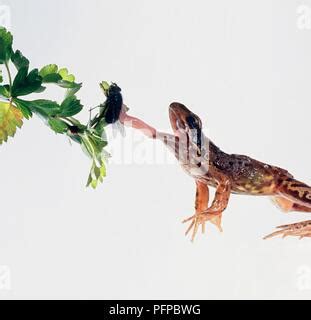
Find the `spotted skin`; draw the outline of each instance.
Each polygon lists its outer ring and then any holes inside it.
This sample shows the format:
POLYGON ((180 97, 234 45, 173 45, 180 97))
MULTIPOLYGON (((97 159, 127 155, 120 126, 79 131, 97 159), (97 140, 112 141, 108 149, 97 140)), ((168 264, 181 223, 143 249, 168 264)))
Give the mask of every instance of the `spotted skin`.
MULTIPOLYGON (((272 197, 276 205, 282 210, 286 212, 292 211, 311 212, 311 187, 297 180, 287 171, 281 168, 264 163, 243 155, 227 154, 219 148, 202 133, 202 123, 199 117, 182 104, 178 103, 171 103, 169 113, 173 134, 159 132, 135 117, 135 128, 140 130, 149 137, 160 140, 173 152, 182 167, 196 182, 197 189, 196 196, 196 207, 195 214, 183 222, 191 222, 186 234, 193 232, 191 237, 193 241, 201 225, 203 233, 206 221, 210 221, 221 230, 221 221, 222 215, 228 204, 231 193, 237 194, 272 197), (209 187, 216 187, 215 198, 209 206, 209 187)), ((311 220, 278 227, 279 230, 269 235, 265 239, 279 235, 284 236, 311 237, 311 220)), ((124 120, 132 118, 123 114, 124 120)))

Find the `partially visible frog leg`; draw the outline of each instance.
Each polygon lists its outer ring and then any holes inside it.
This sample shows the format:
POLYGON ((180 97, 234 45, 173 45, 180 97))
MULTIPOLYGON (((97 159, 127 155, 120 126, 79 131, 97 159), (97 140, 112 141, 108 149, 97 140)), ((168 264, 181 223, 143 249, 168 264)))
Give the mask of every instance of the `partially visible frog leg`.
MULTIPOLYGON (((189 227, 186 232, 186 236, 188 234, 194 226, 196 221, 193 218, 199 214, 207 210, 208 206, 209 198, 209 189, 207 184, 203 182, 199 181, 196 181, 196 189, 195 206, 196 214, 190 218, 183 221, 183 223, 185 223, 191 220, 192 221, 189 227)), ((205 231, 205 223, 203 223, 202 226, 202 233, 206 232, 205 231)))
POLYGON ((204 232, 204 226, 206 221, 210 221, 214 224, 222 231, 221 226, 221 221, 222 213, 226 208, 230 197, 231 187, 229 179, 222 175, 218 177, 218 188, 217 186, 215 197, 211 206, 205 210, 198 212, 193 216, 189 218, 184 221, 185 222, 191 221, 191 225, 187 231, 188 234, 193 229, 192 236, 192 241, 194 240, 198 230, 198 229, 201 224, 204 232))
POLYGON ((307 220, 309 221, 304 221, 296 223, 280 226, 277 227, 277 229, 280 229, 264 237, 265 240, 276 236, 280 235, 284 238, 288 236, 295 236, 300 237, 300 239, 304 238, 305 237, 311 237, 311 220, 307 220))
POLYGON ((280 209, 284 212, 289 212, 293 211, 300 212, 311 212, 311 207, 304 206, 293 201, 280 196, 275 196, 277 197, 273 197, 272 200, 277 206, 280 209))
POLYGON ((280 196, 276 196, 271 198, 272 202, 281 210, 286 213, 291 211, 293 207, 294 203, 294 202, 290 200, 280 196))
MULTIPOLYGON (((311 220, 290 224, 277 227, 278 230, 264 237, 264 239, 268 239, 276 236, 281 235, 283 238, 287 236, 297 236, 301 238, 307 237, 311 237, 311 220)), ((286 197, 276 196, 273 200, 282 211, 287 212, 293 211, 300 212, 311 212, 311 208, 304 206, 293 201, 285 198, 286 197)))

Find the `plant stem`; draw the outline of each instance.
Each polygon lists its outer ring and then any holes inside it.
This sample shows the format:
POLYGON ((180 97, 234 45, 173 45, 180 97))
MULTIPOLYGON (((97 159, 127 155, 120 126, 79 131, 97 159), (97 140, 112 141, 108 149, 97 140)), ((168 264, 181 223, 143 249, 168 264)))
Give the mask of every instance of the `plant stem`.
POLYGON ((9 67, 7 62, 5 62, 5 67, 7 71, 9 80, 10 91, 10 95, 12 92, 12 79, 9 67))
POLYGON ((70 119, 67 117, 59 117, 59 119, 60 119, 66 122, 66 121, 70 123, 71 125, 75 125, 75 122, 70 119))

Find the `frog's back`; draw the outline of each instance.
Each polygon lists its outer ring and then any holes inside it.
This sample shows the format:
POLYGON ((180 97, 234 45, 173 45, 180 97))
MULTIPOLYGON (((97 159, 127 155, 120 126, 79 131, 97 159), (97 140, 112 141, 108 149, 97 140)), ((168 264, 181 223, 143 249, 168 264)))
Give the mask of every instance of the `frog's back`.
POLYGON ((287 170, 261 162, 244 155, 234 154, 227 154, 214 145, 212 145, 210 149, 210 165, 215 167, 230 178, 232 186, 232 192, 237 193, 255 195, 272 195, 280 182, 286 177, 292 177, 287 170))

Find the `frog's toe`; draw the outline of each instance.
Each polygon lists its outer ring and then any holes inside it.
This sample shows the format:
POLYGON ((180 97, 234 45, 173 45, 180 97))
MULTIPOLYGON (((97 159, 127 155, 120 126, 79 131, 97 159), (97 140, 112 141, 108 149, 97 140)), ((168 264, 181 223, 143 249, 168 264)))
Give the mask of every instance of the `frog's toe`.
POLYGON ((220 213, 208 213, 208 211, 201 213, 197 213, 189 218, 185 219, 183 223, 191 222, 187 230, 186 231, 186 237, 192 230, 192 235, 191 239, 193 242, 201 225, 203 235, 205 232, 205 223, 209 221, 216 226, 219 230, 221 232, 223 231, 221 225, 222 215, 221 211, 220 213))
POLYGON ((264 237, 264 240, 272 238, 272 237, 281 236, 284 238, 288 236, 293 236, 298 237, 301 239, 307 237, 311 237, 311 220, 307 220, 309 221, 305 221, 276 227, 280 230, 278 230, 264 237))
POLYGON ((214 216, 214 217, 210 219, 210 222, 216 226, 220 232, 223 232, 222 225, 222 215, 221 213, 214 216))

